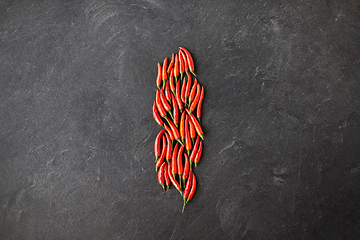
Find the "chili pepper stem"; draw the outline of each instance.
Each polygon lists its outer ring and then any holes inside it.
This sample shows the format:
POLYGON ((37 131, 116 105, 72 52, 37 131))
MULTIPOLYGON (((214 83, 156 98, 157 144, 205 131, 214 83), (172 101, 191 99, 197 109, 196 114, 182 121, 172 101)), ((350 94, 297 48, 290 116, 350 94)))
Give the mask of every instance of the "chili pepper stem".
POLYGON ((195 71, 190 71, 195 77, 197 75, 193 72, 195 71))
POLYGON ((164 191, 166 191, 165 188, 165 186, 163 182, 161 185, 164 191))
POLYGON ((184 201, 182 212, 184 212, 184 209, 187 202, 185 197, 184 199, 183 197, 184 201))
POLYGON ((195 167, 197 167, 197 162, 195 162, 195 167))
POLYGON ((189 161, 189 169, 192 170, 192 165, 193 161, 189 161))
POLYGON ((159 167, 157 165, 156 168, 156 173, 158 171, 159 167))
POLYGON ((196 118, 198 119, 199 124, 201 124, 200 117, 196 118))

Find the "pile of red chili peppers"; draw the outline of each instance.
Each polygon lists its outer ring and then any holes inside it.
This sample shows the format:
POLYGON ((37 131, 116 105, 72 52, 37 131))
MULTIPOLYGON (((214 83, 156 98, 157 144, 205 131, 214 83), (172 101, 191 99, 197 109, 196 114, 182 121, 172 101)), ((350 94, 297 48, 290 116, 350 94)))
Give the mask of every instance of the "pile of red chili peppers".
POLYGON ((191 73, 195 76, 193 59, 189 51, 183 47, 179 47, 179 54, 172 54, 171 62, 168 65, 168 58, 164 58, 163 65, 157 63, 158 73, 156 81, 157 88, 156 93, 156 97, 153 106, 153 115, 156 122, 164 128, 158 134, 155 140, 154 153, 155 151, 156 170, 158 173, 158 181, 165 191, 169 189, 171 183, 180 193, 183 197, 184 204, 182 210, 183 212, 188 201, 192 199, 196 189, 196 178, 193 169, 193 163, 197 166, 201 157, 203 145, 203 131, 200 124, 201 112, 201 108, 204 95, 204 89, 198 82, 196 77, 192 83, 191 73), (186 73, 186 78, 183 74, 186 73))

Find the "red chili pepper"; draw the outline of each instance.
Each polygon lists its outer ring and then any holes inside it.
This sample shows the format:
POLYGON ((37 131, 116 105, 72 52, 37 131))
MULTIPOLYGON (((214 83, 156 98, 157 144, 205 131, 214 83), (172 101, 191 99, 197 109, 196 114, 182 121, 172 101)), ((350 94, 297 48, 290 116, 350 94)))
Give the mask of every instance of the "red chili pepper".
POLYGON ((200 84, 198 84, 197 87, 197 93, 195 98, 192 104, 191 103, 189 110, 190 108, 190 113, 194 111, 199 101, 201 94, 200 88, 200 84))
POLYGON ((178 152, 177 161, 177 166, 179 179, 180 185, 181 183, 181 182, 183 171, 182 157, 184 149, 184 146, 181 146, 178 152))
POLYGON ((175 126, 171 119, 168 119, 167 122, 168 122, 173 134, 175 140, 177 140, 182 146, 181 138, 180 140, 180 135, 179 131, 175 126))
POLYGON ((178 55, 179 63, 180 79, 184 78, 183 77, 184 69, 185 71, 184 61, 180 54, 180 51, 178 55))
POLYGON ((167 69, 167 64, 168 58, 165 58, 163 62, 162 74, 163 86, 164 89, 165 85, 165 84, 167 80, 167 71, 166 73, 167 69))
POLYGON ((192 150, 192 152, 189 158, 190 168, 191 170, 192 168, 192 164, 194 160, 197 153, 198 148, 200 140, 199 136, 197 136, 194 146, 192 150))
POLYGON ((194 141, 196 137, 196 133, 195 128, 191 120, 189 120, 189 122, 190 136, 192 144, 194 144, 194 141))
POLYGON ((171 111, 171 106, 167 101, 164 95, 163 89, 161 89, 160 92, 160 94, 159 94, 161 102, 163 106, 167 113, 169 113, 170 117, 173 118, 171 111))
POLYGON ((183 59, 184 65, 184 70, 186 73, 188 77, 189 75, 188 63, 185 55, 181 50, 180 50, 179 49, 179 54, 182 59, 183 59))
POLYGON ((159 168, 163 162, 165 158, 166 154, 166 137, 164 136, 167 133, 163 133, 165 134, 162 136, 162 150, 161 154, 156 163, 156 170, 157 172, 159 168))
POLYGON ((170 74, 171 70, 173 67, 174 62, 175 60, 174 53, 172 53, 172 56, 171 61, 167 69, 168 76, 170 74))
POLYGON ((166 158, 166 162, 170 163, 168 162, 171 160, 172 156, 172 143, 169 135, 167 134, 165 134, 167 142, 166 158))
POLYGON ((196 112, 197 118, 200 124, 201 113, 201 109, 204 95, 204 88, 202 87, 201 93, 197 106, 197 110, 196 112))
POLYGON ((168 104, 172 104, 171 102, 171 98, 172 94, 169 88, 169 81, 167 81, 165 85, 165 96, 166 100, 170 103, 168 104))
POLYGON ((184 97, 185 101, 185 105, 187 105, 188 99, 190 94, 191 84, 191 75, 189 75, 188 78, 186 86, 185 94, 184 97))
POLYGON ((163 135, 163 134, 165 131, 165 129, 162 129, 158 134, 155 140, 154 148, 155 156, 155 163, 158 160, 161 154, 161 139, 163 135))
POLYGON ((199 123, 196 118, 195 118, 193 114, 191 114, 187 108, 185 109, 187 113, 190 117, 190 120, 191 118, 193 124, 194 124, 196 132, 197 132, 201 139, 203 139, 203 131, 199 123))
POLYGON ((171 143, 173 143, 174 139, 175 139, 172 131, 170 127, 165 124, 167 123, 164 123, 163 126, 169 135, 171 140, 171 143))
POLYGON ((184 104, 185 104, 185 93, 187 82, 185 78, 185 76, 182 81, 181 95, 181 99, 184 104))
POLYGON ((173 79, 174 70, 172 69, 170 73, 169 82, 170 89, 172 92, 174 96, 175 94, 176 89, 173 79))
POLYGON ((173 94, 172 96, 171 94, 173 106, 173 120, 176 127, 177 129, 179 122, 179 112, 178 105, 173 94))
POLYGON ((161 186, 162 186, 164 191, 165 191, 164 180, 165 182, 164 173, 164 167, 166 166, 166 162, 163 162, 158 172, 158 181, 161 186))
POLYGON ((193 176, 192 171, 189 175, 189 176, 187 180, 185 188, 183 194, 183 199, 184 203, 183 207, 182 212, 184 212, 184 209, 186 204, 188 200, 189 193, 191 188, 192 176, 193 176))
POLYGON ((194 72, 194 64, 193 59, 189 51, 183 47, 178 47, 182 50, 183 50, 186 56, 190 72, 195 76, 196 76, 194 72))
POLYGON ((160 93, 158 89, 156 92, 156 97, 155 99, 156 105, 161 117, 167 119, 167 114, 164 108, 160 98, 160 93))
POLYGON ((174 76, 177 84, 178 79, 177 79, 179 76, 179 58, 177 54, 175 56, 174 71, 174 76))
POLYGON ((199 85, 196 78, 195 77, 194 83, 191 89, 189 96, 189 106, 190 106, 195 97, 195 96, 197 89, 197 85, 199 85))
POLYGON ((192 199, 196 189, 196 179, 195 175, 191 170, 192 180, 192 186, 190 192, 188 196, 188 198, 186 202, 186 203, 190 200, 192 199))
POLYGON ((174 148, 172 157, 171 162, 171 174, 172 174, 174 178, 176 178, 177 172, 177 157, 179 145, 177 142, 174 148))
POLYGON ((158 68, 158 73, 156 81, 156 84, 159 90, 161 88, 161 84, 162 78, 161 80, 162 75, 161 66, 159 62, 157 66, 158 68))
POLYGON ((184 108, 183 105, 182 100, 181 102, 180 87, 180 82, 182 81, 178 81, 176 85, 176 92, 175 96, 180 112, 181 113, 182 113, 184 108))
POLYGON ((170 181, 168 173, 168 169, 167 165, 168 165, 166 162, 164 162, 166 165, 164 168, 164 172, 165 182, 167 187, 167 191, 169 189, 170 185, 170 181))
POLYGON ((156 122, 157 122, 161 127, 164 123, 159 114, 156 106, 156 102, 154 101, 152 112, 153 112, 153 116, 156 122))
POLYGON ((181 116, 180 125, 180 132, 181 140, 184 144, 185 140, 185 111, 184 111, 181 116))
POLYGON ((199 162, 201 157, 202 151, 202 141, 200 141, 199 147, 196 155, 194 160, 195 164, 195 167, 197 167, 197 165, 199 162))
POLYGON ((182 177, 184 185, 185 185, 186 179, 188 178, 189 174, 190 167, 189 164, 189 160, 188 155, 184 153, 185 162, 184 163, 184 168, 182 177))
POLYGON ((182 193, 182 191, 180 185, 172 175, 171 173, 170 175, 170 165, 166 166, 168 167, 168 175, 170 179, 171 182, 180 193, 181 195, 182 193))
POLYGON ((187 154, 190 155, 190 152, 192 148, 191 140, 190 135, 189 124, 189 120, 187 116, 185 118, 185 147, 187 151, 187 154))

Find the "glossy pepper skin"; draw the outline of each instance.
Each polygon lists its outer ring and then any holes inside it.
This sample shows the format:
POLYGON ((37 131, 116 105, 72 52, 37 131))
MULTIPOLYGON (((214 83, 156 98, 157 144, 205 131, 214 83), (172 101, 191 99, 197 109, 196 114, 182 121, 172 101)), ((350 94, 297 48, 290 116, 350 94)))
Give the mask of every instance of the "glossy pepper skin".
POLYGON ((165 85, 165 97, 169 104, 170 104, 170 108, 172 104, 171 102, 171 98, 172 94, 169 87, 169 80, 168 80, 165 85))
POLYGON ((189 175, 189 176, 186 182, 185 188, 183 194, 183 200, 184 202, 182 212, 184 212, 185 205, 186 205, 188 201, 188 197, 190 192, 192 180, 193 175, 192 172, 189 175))
POLYGON ((202 88, 199 100, 197 105, 196 114, 198 121, 200 124, 201 114, 201 110, 204 94, 204 89, 202 86, 202 88))
POLYGON ((183 77, 183 74, 185 70, 184 62, 182 57, 181 56, 179 52, 178 56, 179 62, 180 79, 184 78, 183 77))
POLYGON ((201 95, 200 86, 198 83, 197 88, 197 93, 193 102, 192 103, 189 108, 189 112, 192 113, 195 109, 197 105, 201 95))
POLYGON ((175 59, 174 53, 172 53, 172 55, 171 62, 170 62, 168 67, 167 70, 167 74, 170 75, 170 73, 173 67, 175 59))
POLYGON ((171 129, 173 133, 174 139, 180 143, 182 145, 183 145, 180 138, 180 134, 178 130, 175 126, 171 119, 168 119, 168 122, 171 129))
POLYGON ((169 135, 171 140, 171 142, 172 144, 175 139, 172 131, 169 126, 165 125, 167 124, 165 122, 163 126, 166 131, 169 135))
POLYGON ((173 150, 173 153, 171 161, 171 173, 175 179, 177 175, 177 160, 179 145, 177 142, 173 150))
POLYGON ((189 96, 189 107, 193 101, 195 97, 195 95, 197 92, 197 87, 198 83, 196 77, 193 84, 193 87, 192 85, 191 90, 189 96))
POLYGON ((156 80, 156 84, 159 90, 161 88, 162 76, 162 72, 160 63, 159 62, 157 66, 158 68, 158 74, 156 80))
POLYGON ((165 192, 165 188, 164 181, 165 183, 164 169, 166 165, 166 162, 163 162, 158 172, 158 181, 159 183, 162 187, 165 192))
POLYGON ((179 54, 182 59, 183 59, 184 67, 184 71, 187 75, 188 76, 189 76, 188 65, 188 64, 185 54, 184 55, 183 51, 179 50, 179 54))
POLYGON ((184 186, 185 186, 186 180, 188 178, 189 174, 190 167, 189 164, 189 159, 188 155, 184 153, 184 160, 185 158, 184 164, 184 168, 182 178, 184 186))
MULTIPOLYGON (((180 185, 177 181, 172 175, 173 174, 168 174, 169 177, 171 182, 180 193, 181 195, 182 193, 182 191, 180 185)), ((168 173, 170 173, 170 165, 168 165, 168 173)))
POLYGON ((163 62, 162 75, 163 87, 164 89, 167 79, 167 64, 168 58, 165 58, 163 62))
POLYGON ((166 154, 166 137, 164 136, 165 132, 162 137, 162 142, 163 144, 161 154, 156 163, 156 170, 157 172, 159 168, 164 161, 166 154))
POLYGON ((158 89, 156 92, 156 97, 155 102, 158 110, 161 117, 167 119, 167 114, 165 109, 164 108, 160 98, 160 93, 158 89))
POLYGON ((194 160, 195 164, 195 166, 196 168, 200 160, 202 152, 203 146, 202 148, 203 144, 202 146, 202 141, 200 141, 197 153, 194 160))
POLYGON ((191 120, 189 122, 190 136, 192 144, 194 144, 195 139, 197 135, 196 134, 195 128, 191 120))
POLYGON ((176 129, 178 127, 179 121, 179 112, 178 105, 175 99, 174 95, 170 96, 172 97, 173 109, 173 121, 175 125, 176 129))
POLYGON ((160 94, 159 94, 161 102, 163 106, 167 113, 169 113, 169 114, 172 119, 171 106, 165 97, 165 95, 163 89, 161 89, 160 92, 160 94))
POLYGON ((152 110, 153 116, 156 122, 157 122, 161 127, 164 123, 158 112, 156 105, 156 103, 154 100, 153 108, 152 110))
POLYGON ((167 189, 165 190, 168 190, 170 186, 170 180, 168 174, 168 169, 167 164, 165 161, 166 166, 164 168, 164 174, 165 182, 167 189))
POLYGON ((177 161, 177 165, 179 180, 179 181, 181 185, 181 181, 180 181, 182 178, 183 170, 183 166, 182 159, 184 150, 184 146, 181 146, 178 152, 177 161))
POLYGON ((169 80, 169 84, 171 92, 172 90, 173 95, 175 95, 176 88, 174 82, 173 75, 174 73, 173 68, 170 73, 169 80))
POLYGON ((196 118, 195 118, 193 114, 190 113, 188 109, 186 109, 187 114, 190 116, 190 120, 191 119, 193 124, 194 124, 196 132, 197 132, 201 139, 203 139, 203 131, 199 123, 196 118))
POLYGON ((189 126, 189 119, 186 115, 185 120, 185 147, 187 151, 187 154, 189 157, 190 153, 190 152, 192 148, 190 133, 189 126))
POLYGON ((162 129, 158 134, 155 140, 154 148, 155 156, 155 163, 158 160, 161 154, 161 141, 163 134, 165 131, 165 129, 162 129))
POLYGON ((180 49, 180 50, 184 51, 185 54, 187 59, 190 72, 195 76, 196 76, 194 72, 194 64, 193 59, 190 53, 187 49, 183 47, 179 47, 180 49))
POLYGON ((174 75, 176 83, 178 82, 179 72, 179 59, 177 53, 175 56, 174 71, 174 75))
POLYGON ((185 111, 184 111, 181 116, 180 123, 180 131, 179 129, 180 133, 181 140, 184 144, 185 142, 185 118, 186 116, 185 111))
POLYGON ((185 91, 184 97, 185 103, 185 105, 188 105, 188 101, 190 93, 191 85, 191 76, 189 76, 187 80, 185 91))
POLYGON ((197 135, 196 140, 194 146, 192 150, 192 152, 189 158, 190 169, 192 169, 192 163, 194 162, 197 152, 200 140, 200 137, 198 136, 197 135))
POLYGON ((176 85, 176 90, 175 95, 178 106, 180 113, 182 113, 184 109, 183 104, 181 100, 180 89, 180 85, 181 81, 178 81, 176 85))
POLYGON ((186 203, 192 199, 196 189, 196 179, 195 175, 191 170, 191 173, 190 173, 192 176, 192 184, 190 192, 188 196, 188 198, 186 202, 186 203))

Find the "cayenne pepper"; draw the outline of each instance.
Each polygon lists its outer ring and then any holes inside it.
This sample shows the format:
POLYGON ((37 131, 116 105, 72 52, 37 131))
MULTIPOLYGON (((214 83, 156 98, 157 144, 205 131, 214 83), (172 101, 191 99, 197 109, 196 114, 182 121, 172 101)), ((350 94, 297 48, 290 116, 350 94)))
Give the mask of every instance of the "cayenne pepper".
POLYGON ((184 50, 184 52, 186 56, 190 72, 195 76, 196 76, 194 72, 194 64, 193 59, 189 51, 183 47, 179 47, 183 52, 184 50))

